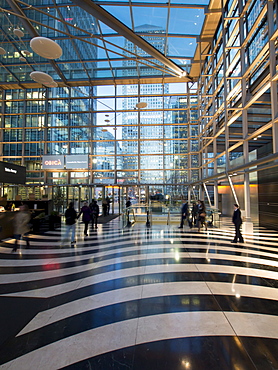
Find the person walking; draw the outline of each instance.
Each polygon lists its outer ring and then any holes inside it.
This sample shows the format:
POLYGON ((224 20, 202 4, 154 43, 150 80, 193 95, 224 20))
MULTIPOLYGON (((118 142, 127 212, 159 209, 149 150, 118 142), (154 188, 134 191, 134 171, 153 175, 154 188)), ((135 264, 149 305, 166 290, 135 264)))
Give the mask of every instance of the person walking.
POLYGON ((184 225, 184 220, 187 219, 188 219, 188 204, 185 199, 182 200, 181 213, 181 220, 179 228, 182 229, 184 225))
POLYGON ((90 205, 91 214, 92 222, 92 227, 95 228, 93 227, 97 228, 98 226, 97 227, 97 222, 99 214, 99 207, 96 201, 97 200, 93 200, 91 204, 90 205))
POLYGON ((204 201, 199 200, 198 203, 198 232, 200 232, 201 227, 205 226, 205 230, 207 230, 206 215, 206 209, 204 201))
POLYGON ((106 199, 107 205, 107 215, 109 215, 110 209, 110 205, 111 201, 108 195, 107 195, 106 199))
POLYGON ((106 199, 103 199, 102 204, 102 214, 103 216, 107 216, 107 212, 108 206, 106 199))
POLYGON ((242 224, 241 212, 238 205, 236 204, 234 204, 234 210, 232 220, 235 226, 235 236, 233 241, 231 242, 233 243, 237 243, 238 239, 240 243, 244 243, 244 240, 241 233, 240 228, 242 224))
POLYGON ((197 224, 198 216, 198 206, 196 202, 194 201, 192 205, 192 213, 191 211, 192 217, 192 221, 193 225, 196 225, 197 224))
POLYGON ((14 233, 15 241, 14 246, 12 250, 12 252, 16 252, 18 247, 18 240, 22 239, 26 241, 26 247, 27 249, 30 245, 28 234, 30 230, 29 224, 31 219, 31 215, 30 213, 27 205, 20 205, 19 210, 15 215, 13 222, 14 222, 14 233))
POLYGON ((81 209, 79 214, 77 218, 78 219, 81 215, 82 213, 82 220, 85 226, 84 231, 84 236, 88 236, 88 226, 91 219, 91 211, 87 203, 88 202, 84 202, 83 207, 81 209))
POLYGON ((66 225, 66 232, 65 239, 69 237, 71 231, 71 244, 72 244, 76 243, 75 238, 76 229, 76 225, 77 213, 74 208, 74 203, 72 202, 70 202, 68 207, 65 213, 66 225))
POLYGON ((126 202, 126 208, 129 208, 131 205, 131 201, 129 197, 128 200, 126 202))

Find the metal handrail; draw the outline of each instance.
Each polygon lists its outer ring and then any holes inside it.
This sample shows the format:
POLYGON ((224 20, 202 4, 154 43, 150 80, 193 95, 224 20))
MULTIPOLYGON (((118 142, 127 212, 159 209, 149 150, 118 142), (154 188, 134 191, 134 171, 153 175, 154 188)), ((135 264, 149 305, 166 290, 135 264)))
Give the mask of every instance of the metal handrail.
MULTIPOLYGON (((153 208, 158 208, 151 205, 143 204, 145 205, 133 205, 123 210, 126 217, 126 225, 130 226, 133 223, 137 222, 139 215, 146 216, 146 226, 151 226, 153 217, 153 208), (144 209, 144 213, 143 211, 138 212, 136 211, 144 209), (129 219, 132 214, 132 220, 129 219)), ((174 216, 181 215, 181 209, 180 205, 176 206, 173 206, 162 204, 158 206, 161 207, 161 212, 162 213, 158 212, 163 215, 163 214, 167 216, 166 219, 167 226, 171 224, 171 218, 174 216)), ((212 223, 219 222, 219 217, 220 213, 218 209, 211 207, 206 207, 207 221, 212 223)), ((189 205, 188 220, 192 220, 192 205, 189 205)))

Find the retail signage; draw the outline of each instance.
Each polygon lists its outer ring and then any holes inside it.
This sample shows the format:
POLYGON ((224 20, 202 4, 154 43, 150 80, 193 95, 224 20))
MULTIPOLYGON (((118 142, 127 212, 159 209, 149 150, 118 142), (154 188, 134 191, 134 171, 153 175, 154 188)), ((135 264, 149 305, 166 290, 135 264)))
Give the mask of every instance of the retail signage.
POLYGON ((0 162, 0 182, 4 183, 19 184, 25 184, 26 182, 26 167, 21 166, 13 164, 6 162, 0 162))
POLYGON ((88 160, 88 155, 66 155, 66 169, 86 169, 88 170, 89 161, 88 160))
POLYGON ((47 156, 43 156, 42 167, 42 169, 64 169, 64 156, 62 155, 49 155, 47 156))

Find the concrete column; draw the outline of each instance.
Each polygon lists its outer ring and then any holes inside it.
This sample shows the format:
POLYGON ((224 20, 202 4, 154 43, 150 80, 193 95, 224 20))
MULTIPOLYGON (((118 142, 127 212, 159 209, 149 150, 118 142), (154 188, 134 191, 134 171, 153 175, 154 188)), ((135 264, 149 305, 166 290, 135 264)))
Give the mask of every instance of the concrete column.
POLYGON ((214 207, 217 209, 219 209, 219 203, 218 188, 218 182, 216 179, 214 182, 214 207))

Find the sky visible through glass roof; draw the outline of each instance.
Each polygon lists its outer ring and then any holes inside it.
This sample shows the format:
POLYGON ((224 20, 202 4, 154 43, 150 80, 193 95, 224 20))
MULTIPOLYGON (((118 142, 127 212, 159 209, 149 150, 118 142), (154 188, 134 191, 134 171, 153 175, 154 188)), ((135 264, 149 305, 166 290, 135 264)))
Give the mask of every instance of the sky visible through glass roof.
MULTIPOLYGON (((2 0, 1 5, 3 9, 0 15, 0 46, 6 50, 6 54, 0 55, 1 65, 1 81, 10 82, 30 81, 29 73, 33 70, 42 70, 52 75, 58 83, 61 79, 62 74, 67 81, 110 78, 114 79, 137 75, 150 75, 150 65, 154 76, 174 75, 169 68, 136 45, 134 46, 129 40, 107 24, 87 12, 72 2, 48 0, 15 0, 16 8, 11 8, 8 0, 2 0), (57 42, 63 48, 63 56, 52 63, 32 52, 29 45, 29 40, 35 35, 48 37, 57 42), (25 33, 21 39, 13 34, 14 28, 19 28, 25 33), (22 50, 29 50, 31 54, 26 56, 22 50), (19 57, 24 57, 26 62, 19 61, 19 57), (25 26, 27 17, 29 26, 25 26)), ((201 31, 205 15, 205 11, 209 1, 197 1, 193 2, 177 0, 172 2, 151 1, 153 2, 104 0, 94 3, 117 19, 125 26, 141 37, 184 70, 188 72, 196 49, 197 38, 201 31)))

